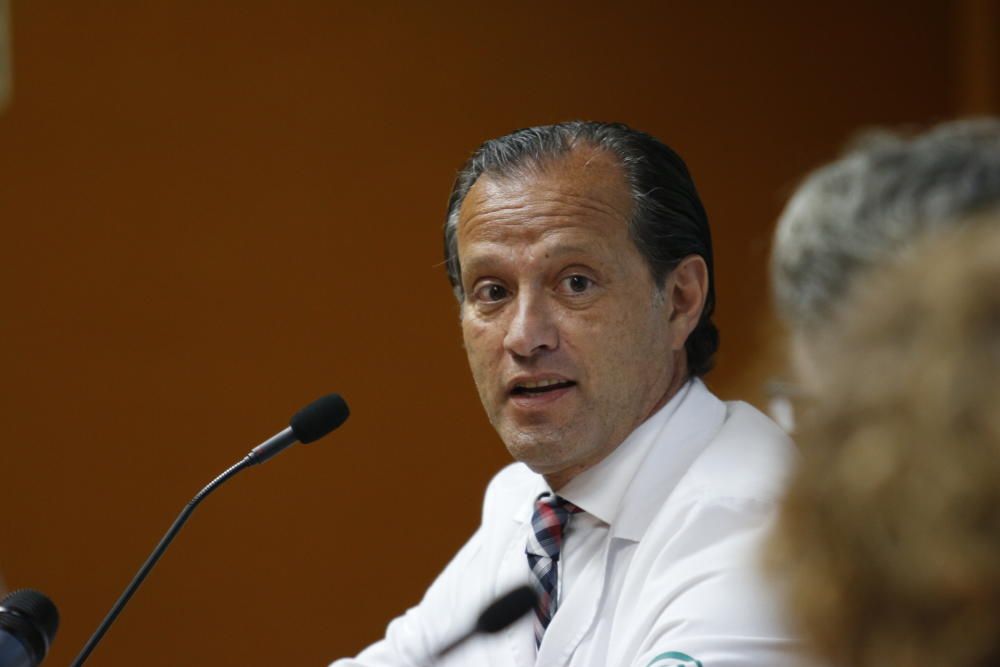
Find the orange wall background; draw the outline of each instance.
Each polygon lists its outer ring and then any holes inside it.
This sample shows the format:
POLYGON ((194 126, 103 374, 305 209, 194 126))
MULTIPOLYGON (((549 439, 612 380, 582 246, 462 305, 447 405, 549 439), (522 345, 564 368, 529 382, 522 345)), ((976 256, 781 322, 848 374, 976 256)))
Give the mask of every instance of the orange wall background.
POLYGON ((851 132, 869 125, 933 122, 995 105, 996 69, 982 73, 996 51, 995 35, 975 16, 994 16, 991 2, 767 2, 379 3, 175 0, 63 2, 14 0, 11 10, 15 92, 0 120, 0 355, 0 446, 5 508, 0 519, 0 569, 8 587, 39 587, 58 603, 64 620, 48 665, 68 664, 187 500, 212 478, 286 423, 292 411, 328 390, 344 393, 354 414, 329 440, 291 451, 232 480, 203 504, 88 663, 96 665, 321 665, 379 638, 388 619, 412 604, 476 525, 484 484, 509 458, 482 413, 467 369, 441 259, 440 224, 454 171, 482 140, 523 126, 575 118, 621 120, 659 136, 686 157, 706 204, 715 234, 722 353, 709 382, 723 397, 758 396, 774 327, 765 276, 770 233, 785 198, 806 170, 831 158, 851 132))

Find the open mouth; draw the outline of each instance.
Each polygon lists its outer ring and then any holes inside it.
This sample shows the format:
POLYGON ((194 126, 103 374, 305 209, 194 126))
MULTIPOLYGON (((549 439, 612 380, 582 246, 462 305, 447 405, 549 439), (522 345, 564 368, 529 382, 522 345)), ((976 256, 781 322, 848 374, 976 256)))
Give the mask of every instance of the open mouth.
POLYGON ((511 391, 511 394, 515 396, 529 396, 542 394, 570 387, 577 384, 572 381, 543 380, 536 382, 528 382, 516 385, 511 391))

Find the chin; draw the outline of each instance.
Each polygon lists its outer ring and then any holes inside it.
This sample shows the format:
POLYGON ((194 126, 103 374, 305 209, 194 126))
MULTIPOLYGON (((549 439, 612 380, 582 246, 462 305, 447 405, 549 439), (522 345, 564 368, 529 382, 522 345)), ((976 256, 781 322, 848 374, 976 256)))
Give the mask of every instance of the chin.
POLYGON ((579 452, 579 447, 567 447, 567 443, 580 443, 580 436, 562 431, 554 431, 548 429, 527 431, 522 430, 501 432, 501 437, 512 457, 516 460, 525 464, 538 474, 545 474, 565 469, 574 464, 579 452))
POLYGON ((533 461, 547 458, 546 453, 550 457, 553 450, 558 447, 559 439, 552 438, 550 434, 527 432, 519 430, 511 432, 500 432, 501 437, 509 452, 515 459, 529 464, 533 461))

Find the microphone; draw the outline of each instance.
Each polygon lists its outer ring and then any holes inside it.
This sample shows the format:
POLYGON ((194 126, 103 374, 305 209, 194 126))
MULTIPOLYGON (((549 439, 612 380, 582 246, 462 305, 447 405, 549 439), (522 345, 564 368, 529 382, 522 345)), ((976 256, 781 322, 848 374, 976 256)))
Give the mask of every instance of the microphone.
POLYGON ((473 629, 458 638, 437 653, 436 659, 440 660, 453 650, 476 634, 490 634, 498 632, 512 624, 535 607, 537 600, 537 592, 531 587, 526 585, 517 588, 500 597, 488 606, 480 615, 473 629))
POLYGON ((29 589, 20 589, 9 594, 0 601, 0 667, 37 667, 45 657, 54 639, 59 623, 59 615, 55 604, 45 595, 37 591, 29 589))
POLYGON ((337 394, 330 394, 314 401, 297 412, 290 420, 289 427, 276 434, 250 451, 245 457, 218 476, 198 493, 184 508, 140 569, 71 665, 75 667, 82 665, 110 627, 135 592, 158 561, 198 504, 220 485, 245 468, 262 463, 296 442, 307 444, 319 439, 336 429, 349 417, 349 409, 343 398, 337 394))
POLYGON ((301 409, 291 418, 289 426, 253 449, 246 457, 252 459, 250 464, 259 464, 269 459, 289 446, 298 442, 309 444, 331 432, 344 423, 349 415, 349 408, 341 396, 334 393, 320 398, 301 409))

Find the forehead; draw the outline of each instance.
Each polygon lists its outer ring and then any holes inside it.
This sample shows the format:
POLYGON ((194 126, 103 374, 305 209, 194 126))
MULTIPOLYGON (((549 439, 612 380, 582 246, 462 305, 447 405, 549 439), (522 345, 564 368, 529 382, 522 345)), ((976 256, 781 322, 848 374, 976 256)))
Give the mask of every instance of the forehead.
POLYGON ((459 211, 457 232, 460 246, 465 242, 503 243, 574 231, 592 231, 600 234, 617 235, 626 233, 632 202, 624 170, 615 157, 605 151, 588 147, 575 149, 566 155, 540 166, 531 165, 507 175, 483 175, 470 189, 459 211))

